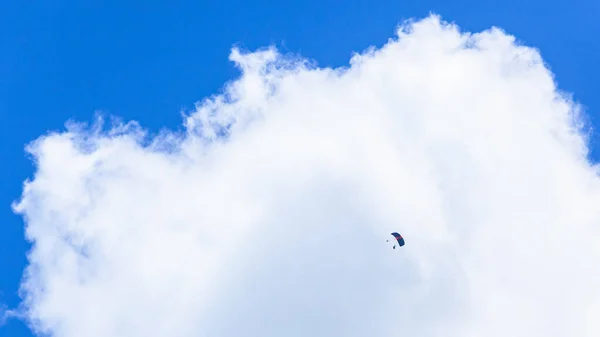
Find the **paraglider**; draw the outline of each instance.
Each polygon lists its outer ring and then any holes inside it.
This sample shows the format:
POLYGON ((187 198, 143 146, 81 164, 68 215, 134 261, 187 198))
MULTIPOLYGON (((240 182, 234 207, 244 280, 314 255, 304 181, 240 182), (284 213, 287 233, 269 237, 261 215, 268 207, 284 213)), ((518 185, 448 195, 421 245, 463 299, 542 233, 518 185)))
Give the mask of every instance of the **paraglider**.
MULTIPOLYGON (((391 235, 394 236, 394 237, 397 242, 400 248, 401 247, 405 245, 405 242, 403 238, 399 233, 395 232, 391 233, 391 235)), ((394 250, 396 246, 396 245, 394 243, 393 248, 394 250)), ((389 240, 386 240, 386 242, 389 242, 389 240)))

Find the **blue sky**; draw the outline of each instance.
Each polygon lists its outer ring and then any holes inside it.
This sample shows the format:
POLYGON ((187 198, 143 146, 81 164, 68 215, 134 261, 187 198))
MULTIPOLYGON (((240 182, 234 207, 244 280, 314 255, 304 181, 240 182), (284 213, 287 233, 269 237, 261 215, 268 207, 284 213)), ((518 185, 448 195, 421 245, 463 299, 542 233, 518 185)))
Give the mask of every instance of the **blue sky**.
MULTIPOLYGON (((361 51, 371 45, 380 46, 393 36, 396 25, 407 18, 422 18, 433 12, 469 31, 479 31, 495 25, 514 35, 525 44, 538 48, 554 74, 560 88, 574 94, 574 98, 583 104, 595 125, 600 122, 599 73, 600 46, 595 33, 600 31, 600 4, 596 1, 553 2, 541 1, 506 1, 493 5, 478 1, 347 1, 342 6, 332 1, 297 2, 233 1, 206 2, 196 1, 37 1, 36 5, 5 1, 0 6, 0 47, 0 113, 2 126, 0 156, 3 163, 0 167, 0 301, 12 308, 20 302, 17 293, 29 246, 24 238, 22 219, 11 211, 11 203, 19 197, 24 179, 32 175, 34 167, 24 153, 24 145, 50 130, 61 130, 68 119, 90 121, 97 109, 117 115, 126 120, 136 120, 154 132, 163 127, 180 128, 182 109, 192 109, 194 102, 219 91, 225 83, 239 74, 228 58, 232 46, 237 45, 250 50, 274 44, 280 51, 297 53, 314 60, 321 66, 345 66, 352 52, 361 51)), ((9 320, 0 330, 0 336, 31 336, 26 327, 17 320, 9 320)), ((595 149, 600 137, 592 136, 592 158, 600 160, 600 151, 595 149)))

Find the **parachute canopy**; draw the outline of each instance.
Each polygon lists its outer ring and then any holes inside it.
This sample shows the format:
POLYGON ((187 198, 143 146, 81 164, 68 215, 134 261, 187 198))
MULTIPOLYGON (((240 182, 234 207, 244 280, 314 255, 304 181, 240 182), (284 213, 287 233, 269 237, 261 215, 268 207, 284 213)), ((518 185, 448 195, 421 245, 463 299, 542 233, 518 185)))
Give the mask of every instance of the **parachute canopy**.
POLYGON ((395 232, 394 232, 390 234, 397 240, 398 244, 400 247, 405 245, 405 242, 403 238, 399 233, 395 232))

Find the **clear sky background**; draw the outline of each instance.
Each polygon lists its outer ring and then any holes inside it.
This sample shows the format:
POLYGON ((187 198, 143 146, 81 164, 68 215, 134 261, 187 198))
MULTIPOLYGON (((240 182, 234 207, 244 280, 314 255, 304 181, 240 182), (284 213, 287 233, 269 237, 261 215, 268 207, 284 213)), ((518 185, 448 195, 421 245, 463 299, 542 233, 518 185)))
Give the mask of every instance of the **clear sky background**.
MULTIPOLYGON (((523 44, 537 48, 553 73, 560 89, 572 93, 575 100, 583 105, 593 125, 600 123, 599 69, 600 46, 598 42, 600 3, 591 0, 559 1, 506 1, 493 3, 478 1, 348 1, 343 3, 330 1, 143 1, 72 1, 58 0, 29 2, 5 1, 0 5, 0 123, 1 127, 0 170, 0 302, 12 309, 21 301, 17 293, 30 246, 24 237, 24 225, 21 217, 13 213, 10 205, 21 196, 23 180, 33 175, 35 167, 24 151, 25 145, 49 131, 62 131, 67 120, 92 121, 97 110, 139 122, 143 127, 155 132, 162 128, 181 129, 181 112, 193 110, 195 102, 221 91, 225 83, 239 77, 239 71, 228 58, 234 45, 249 51, 275 44, 281 53, 292 52, 315 61, 319 67, 336 67, 347 66, 352 53, 362 51, 370 46, 380 47, 395 36, 396 25, 410 18, 423 18, 433 11, 444 20, 455 23, 464 31, 477 32, 496 26, 515 36, 523 44)), ((33 335, 20 320, 8 319, 0 329, 0 336, 23 337, 33 335)), ((591 137, 591 159, 600 160, 599 138, 594 132, 591 137)))

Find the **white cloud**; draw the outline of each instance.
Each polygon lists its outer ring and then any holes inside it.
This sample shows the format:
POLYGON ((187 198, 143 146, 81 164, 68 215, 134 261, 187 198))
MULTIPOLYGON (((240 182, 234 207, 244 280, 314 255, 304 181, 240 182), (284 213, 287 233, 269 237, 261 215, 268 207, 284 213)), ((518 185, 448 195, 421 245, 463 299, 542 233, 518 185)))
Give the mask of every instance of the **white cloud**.
POLYGON ((496 29, 474 34, 462 33, 433 16, 399 29, 399 37, 379 49, 354 56, 348 69, 323 69, 297 58, 289 58, 270 49, 247 54, 234 49, 231 58, 244 74, 226 88, 226 94, 201 103, 185 120, 187 134, 166 133, 146 145, 143 130, 135 124, 122 125, 108 133, 72 124, 68 132, 43 136, 29 147, 37 163, 36 177, 25 185, 23 199, 14 207, 27 218, 27 236, 35 242, 23 287, 28 316, 39 330, 58 337, 143 336, 481 336, 598 336, 600 311, 600 247, 600 183, 596 169, 586 159, 587 147, 576 105, 561 96, 536 50, 516 44, 514 38, 496 29), (394 251, 385 242, 392 230, 402 232, 408 244, 394 251))

